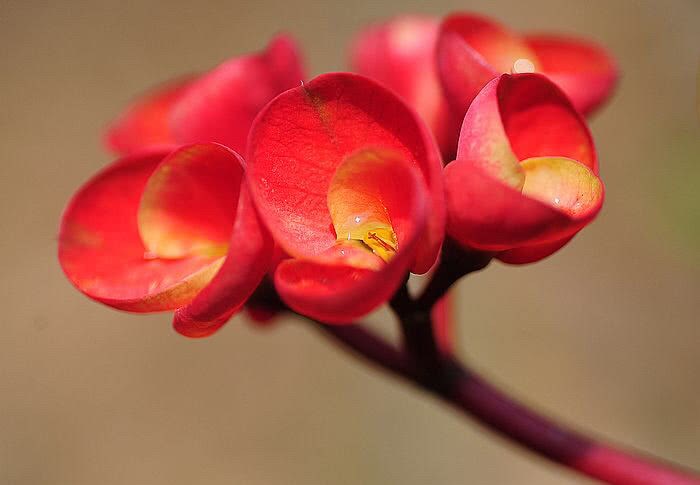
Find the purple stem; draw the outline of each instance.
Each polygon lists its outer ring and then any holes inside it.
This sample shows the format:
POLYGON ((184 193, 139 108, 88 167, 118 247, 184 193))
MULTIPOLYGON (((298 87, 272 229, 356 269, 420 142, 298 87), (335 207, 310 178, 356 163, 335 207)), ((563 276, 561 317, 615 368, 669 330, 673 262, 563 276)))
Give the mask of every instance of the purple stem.
POLYGON ((454 407, 470 415, 483 425, 545 458, 588 476, 611 484, 628 485, 700 485, 700 476, 695 472, 637 453, 621 450, 570 430, 522 405, 452 359, 443 360, 441 375, 436 379, 446 385, 433 386, 427 383, 425 374, 407 354, 395 348, 358 325, 348 326, 335 326, 320 324, 320 328, 348 349, 363 357, 371 363, 404 378, 415 385, 434 393, 454 407))

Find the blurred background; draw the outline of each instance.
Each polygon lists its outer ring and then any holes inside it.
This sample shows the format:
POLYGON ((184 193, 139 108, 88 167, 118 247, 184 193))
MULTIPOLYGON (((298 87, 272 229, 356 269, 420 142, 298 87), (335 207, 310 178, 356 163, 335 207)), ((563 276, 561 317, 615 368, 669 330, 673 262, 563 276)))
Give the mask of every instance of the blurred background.
MULTIPOLYGON (((92 302, 70 287, 56 261, 56 231, 61 210, 75 188, 111 159, 99 144, 103 127, 133 95, 156 83, 182 73, 208 69, 230 56, 260 49, 272 34, 283 29, 297 37, 305 49, 310 75, 346 68, 346 44, 361 26, 405 11, 441 15, 460 8, 491 14, 516 29, 568 32, 594 38, 615 53, 624 76, 614 99, 591 122, 608 191, 606 205, 599 218, 560 253, 536 265, 515 268, 497 264, 457 285, 461 358, 527 403, 574 426, 700 469, 700 135, 696 97, 700 39, 700 1, 529 0, 413 1, 400 0, 203 2, 144 0, 137 2, 0 0, 0 266, 0 485, 167 484, 553 484, 589 482, 533 456, 495 436, 431 398, 352 359, 302 322, 290 320, 263 331, 238 318, 210 340, 190 341, 172 332, 169 315, 131 316, 92 302)), ((391 327, 387 312, 372 316, 379 326, 391 327)))

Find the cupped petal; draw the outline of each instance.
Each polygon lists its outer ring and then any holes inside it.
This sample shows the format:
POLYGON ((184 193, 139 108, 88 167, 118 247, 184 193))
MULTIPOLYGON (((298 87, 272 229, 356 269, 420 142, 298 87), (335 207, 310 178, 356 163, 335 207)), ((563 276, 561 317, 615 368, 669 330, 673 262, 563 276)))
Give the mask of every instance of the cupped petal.
POLYGON ((70 201, 63 215, 59 232, 59 260, 64 272, 74 285, 89 297, 111 306, 128 311, 143 312, 161 311, 177 308, 187 303, 211 280, 223 261, 221 257, 204 257, 199 255, 171 260, 151 257, 142 242, 138 231, 137 214, 142 194, 149 178, 160 162, 168 155, 169 151, 156 151, 128 156, 110 165, 85 184, 70 201))
POLYGON ((425 16, 402 15, 381 23, 370 26, 358 34, 351 47, 351 64, 353 71, 378 81, 402 97, 421 117, 427 124, 433 133, 443 153, 454 154, 455 142, 459 128, 459 123, 449 110, 436 70, 435 53, 439 23, 437 19, 425 16))
POLYGON ((380 148, 366 148, 350 155, 339 166, 330 183, 327 201, 338 241, 353 240, 361 242, 384 260, 390 259, 398 251, 418 232, 417 227, 421 227, 424 221, 421 215, 429 201, 417 201, 416 197, 425 197, 425 189, 416 186, 424 184, 422 175, 397 152, 380 148))
POLYGON ((287 36, 279 36, 272 40, 266 49, 261 53, 231 59, 201 77, 188 88, 174 106, 170 120, 173 134, 178 143, 217 142, 243 153, 251 125, 258 112, 272 99, 280 93, 301 83, 304 77, 300 54, 294 42, 287 36))
POLYGON ((329 323, 346 323, 369 312, 390 298, 405 278, 427 221, 428 191, 421 173, 414 164, 394 152, 383 150, 365 150, 349 156, 338 168, 331 182, 328 200, 334 223, 338 231, 336 243, 323 253, 304 259, 287 260, 280 264, 275 274, 275 285, 282 299, 295 311, 329 323))
POLYGON ((441 159, 433 139, 418 116, 394 94, 370 79, 350 73, 333 73, 323 75, 300 87, 287 91, 268 104, 257 118, 251 131, 248 148, 249 177, 252 194, 261 215, 277 242, 290 255, 299 258, 309 258, 320 254, 336 243, 336 236, 327 202, 327 195, 333 175, 343 160, 359 150, 370 147, 392 150, 419 169, 429 189, 432 214, 415 256, 413 271, 426 272, 435 260, 444 235, 444 196, 441 175, 441 159))
POLYGON ((538 69, 539 63, 536 55, 520 37, 501 24, 482 16, 458 13, 447 17, 441 25, 438 39, 437 56, 438 73, 445 93, 453 111, 462 118, 474 98, 489 81, 500 74, 511 72, 518 61, 533 70, 538 69))
POLYGON ((513 151, 502 121, 498 93, 500 78, 495 78, 486 85, 474 100, 465 116, 460 133, 457 152, 457 160, 468 160, 481 165, 484 170, 513 187, 520 189, 524 182, 524 175, 517 156, 513 151))
POLYGON ((615 62, 602 46, 589 41, 566 36, 546 34, 525 35, 525 40, 529 46, 537 55, 543 72, 565 92, 579 112, 585 115, 591 114, 609 98, 616 85, 619 76, 618 69, 615 62))
POLYGON ((140 236, 151 257, 168 258, 179 258, 197 254, 208 257, 225 255, 236 216, 236 211, 243 174, 243 161, 237 153, 221 145, 206 143, 181 147, 165 158, 149 178, 143 193, 138 213, 138 223, 140 236))
POLYGON ((532 262, 548 255, 560 248, 599 212, 603 198, 603 187, 597 175, 597 158, 590 134, 584 121, 559 88, 544 76, 537 74, 505 74, 489 82, 474 100, 464 119, 457 152, 457 159, 445 169, 448 216, 448 232, 464 245, 481 250, 501 253, 497 257, 514 263, 532 262))
POLYGON ((405 268, 401 268, 395 263, 389 263, 384 270, 379 271, 342 264, 331 265, 312 261, 294 259, 285 261, 280 265, 275 273, 275 285, 286 304, 299 313, 329 324, 347 324, 358 318, 367 314, 388 300, 393 295, 405 276, 405 268))
POLYGON ((474 14, 457 13, 449 16, 442 22, 441 32, 453 32, 457 34, 492 67, 499 73, 506 73, 510 72, 516 61, 521 59, 530 61, 535 69, 539 69, 539 61, 535 53, 528 45, 520 35, 510 30, 505 26, 487 17, 474 14))
POLYGON ((472 101, 483 86, 500 74, 490 65, 456 33, 451 31, 445 31, 440 34, 437 46, 437 68, 442 87, 450 109, 454 116, 458 118, 464 115, 472 101))
POLYGON ((157 87, 137 98, 107 129, 104 140, 110 150, 119 154, 127 154, 148 148, 169 147, 174 147, 176 142, 169 126, 169 119, 172 108, 189 86, 193 83, 195 76, 188 76, 165 83, 157 87))
POLYGON ((600 210, 604 195, 604 188, 600 179, 587 167, 577 161, 563 157, 538 157, 524 160, 520 163, 525 173, 525 180, 522 190, 523 195, 550 205, 575 220, 587 220, 600 210))
POLYGON ((221 268, 213 279, 194 299, 190 304, 176 311, 173 324, 178 332, 189 337, 203 337, 211 335, 227 322, 244 304, 260 283, 270 268, 274 249, 274 244, 271 237, 259 219, 244 183, 241 192, 235 222, 230 236, 229 251, 221 268))
POLYGON ((445 174, 448 214, 448 233, 463 245, 480 250, 498 252, 533 245, 544 245, 570 237, 591 221, 600 209, 603 199, 603 187, 601 181, 586 167, 572 160, 543 158, 525 163, 527 174, 522 192, 489 174, 480 164, 465 160, 457 160, 446 167, 445 174))
MULTIPOLYGON (((592 138, 586 123, 560 88, 542 74, 526 74, 502 75, 499 79, 496 92, 503 127, 513 152, 519 160, 536 157, 560 156, 573 159, 592 169, 594 173, 598 174, 598 161, 592 138)), ((484 96, 493 96, 491 91, 484 96)))

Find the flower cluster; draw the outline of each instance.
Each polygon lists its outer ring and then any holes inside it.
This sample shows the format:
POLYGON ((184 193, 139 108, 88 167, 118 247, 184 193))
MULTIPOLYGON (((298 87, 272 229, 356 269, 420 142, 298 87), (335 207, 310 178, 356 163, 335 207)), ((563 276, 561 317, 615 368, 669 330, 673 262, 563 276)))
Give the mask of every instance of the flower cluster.
POLYGON ((262 52, 232 59, 206 73, 168 83, 137 99, 109 128, 104 141, 120 157, 81 187, 64 212, 59 235, 59 259, 67 277, 87 296, 118 309, 140 312, 175 310, 174 327, 185 336, 198 337, 212 334, 242 307, 264 280, 270 280, 284 303, 297 312, 330 323, 348 323, 388 301, 409 273, 424 274, 434 266, 446 236, 465 248, 516 264, 538 261, 560 248, 597 215, 604 197, 594 145, 584 118, 608 97, 618 76, 613 62, 601 48, 580 40, 550 35, 517 35, 495 21, 469 14, 454 14, 443 20, 403 16, 361 31, 350 52, 354 73, 327 73, 306 81, 298 48, 288 36, 278 36, 262 52))

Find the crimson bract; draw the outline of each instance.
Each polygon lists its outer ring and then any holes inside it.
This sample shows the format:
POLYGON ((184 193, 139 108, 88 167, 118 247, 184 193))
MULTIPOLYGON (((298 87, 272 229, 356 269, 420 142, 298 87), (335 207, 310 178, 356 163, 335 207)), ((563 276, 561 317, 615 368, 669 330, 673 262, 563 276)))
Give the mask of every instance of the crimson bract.
MULTIPOLYGON (((389 300, 410 273, 425 274, 437 261, 446 233, 465 248, 512 263, 534 262, 558 250, 597 215, 604 198, 594 146, 580 111, 589 111, 603 100, 614 83, 615 70, 604 53, 590 45, 546 37, 521 38, 485 18, 460 14, 449 17, 441 24, 427 17, 402 17, 366 30, 353 46, 355 68, 377 79, 349 73, 324 74, 304 84, 299 53, 289 37, 276 37, 262 53, 234 58, 205 74, 181 79, 136 101, 107 131, 108 145, 123 156, 86 183, 71 200, 64 214, 59 234, 59 259, 67 276, 85 295, 114 307, 135 312, 175 310, 174 326, 181 333, 195 338, 216 332, 257 291, 250 311, 260 320, 269 319, 285 305, 301 314, 329 323, 349 323, 389 300), (525 65, 548 74, 498 75, 503 69, 525 65), (443 152, 457 155, 444 169, 436 137, 443 152)), ((447 318, 439 317, 438 335, 448 336, 447 318)), ((441 338, 440 348, 449 349, 449 337, 441 338)))
POLYGON ((256 115, 272 98, 285 90, 298 85, 304 78, 301 57, 293 40, 286 36, 278 36, 272 40, 263 52, 233 58, 204 74, 197 76, 188 76, 165 84, 140 97, 111 124, 104 139, 109 148, 120 154, 126 154, 146 148, 159 147, 173 147, 188 143, 217 142, 244 154, 246 141, 250 127, 256 115))
POLYGON ((463 114, 476 95, 486 83, 503 73, 537 72, 544 74, 562 89, 581 113, 590 114, 608 98, 617 80, 617 67, 603 48, 592 42, 556 34, 518 35, 492 19, 472 14, 457 13, 449 16, 443 21, 440 30, 437 49, 438 70, 447 96, 453 109, 463 114))
POLYGON ((351 67, 356 72, 372 78, 390 88, 415 109, 432 131, 443 153, 454 147, 460 120, 449 109, 437 72, 435 53, 440 24, 437 19, 423 16, 400 16, 385 22, 370 26, 359 34, 353 43, 350 54, 351 67))
POLYGON ((388 299, 402 282, 407 270, 423 274, 434 264, 442 242, 444 227, 444 203, 440 154, 427 129, 417 115, 394 94, 367 78, 347 73, 323 75, 276 98, 262 112, 253 126, 248 148, 249 176, 251 192, 262 217, 276 241, 292 258, 280 264, 275 273, 275 283, 281 297, 296 311, 327 321, 346 322, 371 310, 388 299))
POLYGON ((499 259, 512 263, 534 262, 556 251, 593 219, 602 206, 604 190, 599 178, 596 152, 589 132, 584 121, 561 90, 545 77, 538 74, 501 75, 488 83, 473 101, 462 125, 456 159, 445 168, 449 234, 465 246, 478 250, 497 253, 499 259))
POLYGON ((399 94, 422 116, 433 132, 445 156, 449 158, 453 157, 460 125, 470 103, 477 94, 489 81, 503 73, 533 71, 545 74, 569 96, 576 108, 584 114, 591 114, 609 97, 617 79, 617 70, 613 61, 603 48, 590 41, 557 34, 543 34, 519 35, 493 20, 475 14, 455 13, 441 21, 432 17, 400 16, 369 27, 358 35, 351 49, 351 66, 356 72, 374 78, 399 94))
POLYGON ((119 309, 137 312, 177 310, 175 325, 177 330, 189 336, 202 336, 214 332, 242 305, 268 270, 272 251, 272 241, 258 219, 245 188, 242 158, 228 148, 215 144, 194 144, 172 151, 156 151, 127 156, 114 162, 85 184, 72 199, 64 213, 59 234, 59 259, 66 274, 76 287, 91 298, 119 309))

